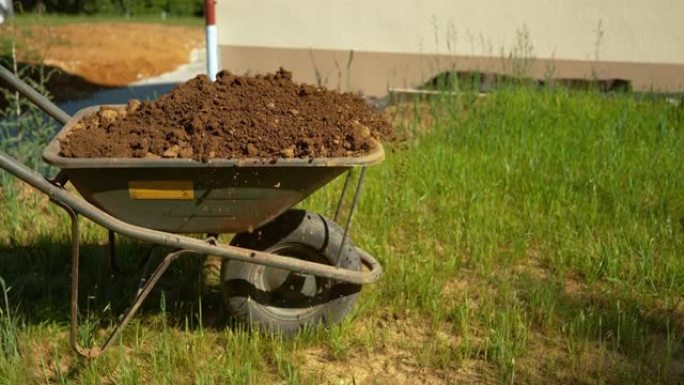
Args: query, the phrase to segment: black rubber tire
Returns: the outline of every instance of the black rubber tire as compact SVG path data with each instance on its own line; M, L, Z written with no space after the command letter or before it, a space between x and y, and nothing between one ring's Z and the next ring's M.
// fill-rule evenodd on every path
M362 286L324 278L302 275L250 263L225 259L221 271L221 284L224 300L230 312L238 319L263 331L289 335L295 334L302 328L321 324L328 325L339 321L353 309ZM344 230L332 221L318 214L293 209L286 212L271 222L249 233L239 233L231 240L232 245L329 264L356 271L362 270L360 258L351 240L347 237L344 250L339 253Z

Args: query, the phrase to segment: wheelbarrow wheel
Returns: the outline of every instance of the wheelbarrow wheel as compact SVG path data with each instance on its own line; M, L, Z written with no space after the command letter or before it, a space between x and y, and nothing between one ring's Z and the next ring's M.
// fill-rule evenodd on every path
M222 266L221 278L223 296L229 311L242 321L263 331L291 335L306 327L339 322L353 307L360 292L361 286L295 272L227 259ZM337 224L318 214L293 209L286 212L271 222L249 233L238 233L231 242L232 245L330 265L357 271L361 270L360 258L351 240L347 238L344 249L339 253L344 232Z

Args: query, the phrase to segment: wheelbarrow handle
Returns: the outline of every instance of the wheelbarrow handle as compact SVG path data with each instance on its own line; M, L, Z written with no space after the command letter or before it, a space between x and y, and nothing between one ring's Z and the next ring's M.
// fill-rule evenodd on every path
M361 260L362 265L368 270L370 275L374 277L378 277L378 278L382 275L383 271L382 266L374 257L364 250L358 247L356 247L357 252Z
M27 98L62 125L66 124L68 120L70 120L71 116L65 112L46 97L38 92L6 68L4 66L0 66L0 79L4 80L12 88Z

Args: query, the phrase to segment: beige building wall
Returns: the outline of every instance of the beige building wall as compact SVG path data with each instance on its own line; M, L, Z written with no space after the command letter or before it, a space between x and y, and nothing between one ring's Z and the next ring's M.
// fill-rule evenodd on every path
M248 1L218 0L217 19L222 66L236 73L273 71L281 65L293 71L297 80L322 83L330 87L363 91L376 95L384 95L389 87L415 87L440 72L447 70L498 72L510 72L523 66L531 76L567 78L619 78L630 80L635 89L684 90L684 0L478 0L370 0L256 0ZM529 69L522 58L535 57Z

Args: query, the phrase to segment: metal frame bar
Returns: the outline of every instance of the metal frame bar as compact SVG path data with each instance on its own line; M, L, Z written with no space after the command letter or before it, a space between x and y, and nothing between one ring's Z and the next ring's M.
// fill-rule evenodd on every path
M119 265L116 259L116 234L113 230L108 230L108 264L111 271L116 274L120 274L121 270Z
M133 317L171 263L176 259L185 254L194 253L192 250L180 250L169 253L165 257L146 281L138 290L131 304L101 347L96 346L88 348L82 347L78 341L79 324L78 319L79 266L80 262L80 242L79 221L78 214L71 208L58 202L54 202L60 207L64 209L68 214L71 220L71 235L72 239L71 256L71 290L70 323L70 343L73 349L80 355L87 358L96 358L105 352L110 348Z
M347 172L344 184L340 195L334 215L333 220L335 222L337 222L338 217L340 213L342 205L348 189L351 179L352 178L354 169L351 169Z
M359 199L365 178L366 167L362 167L360 173L354 195L345 226L342 241L338 251L337 260L339 265L341 252L344 250L345 245L355 212L358 206ZM347 175L335 214L335 222L338 216L352 176L352 170L350 170Z
M150 261L151 251L149 252L145 270L138 289L131 304L100 348L96 346L88 348L82 347L78 341L79 324L78 319L78 307L80 252L80 240L79 219L78 215L72 208L57 201L53 202L67 212L71 221L71 289L70 308L70 343L73 349L80 355L87 358L95 358L106 352L110 348L133 317L171 263L182 255L196 253L191 250L177 250L166 255L149 277L145 278L147 269Z

